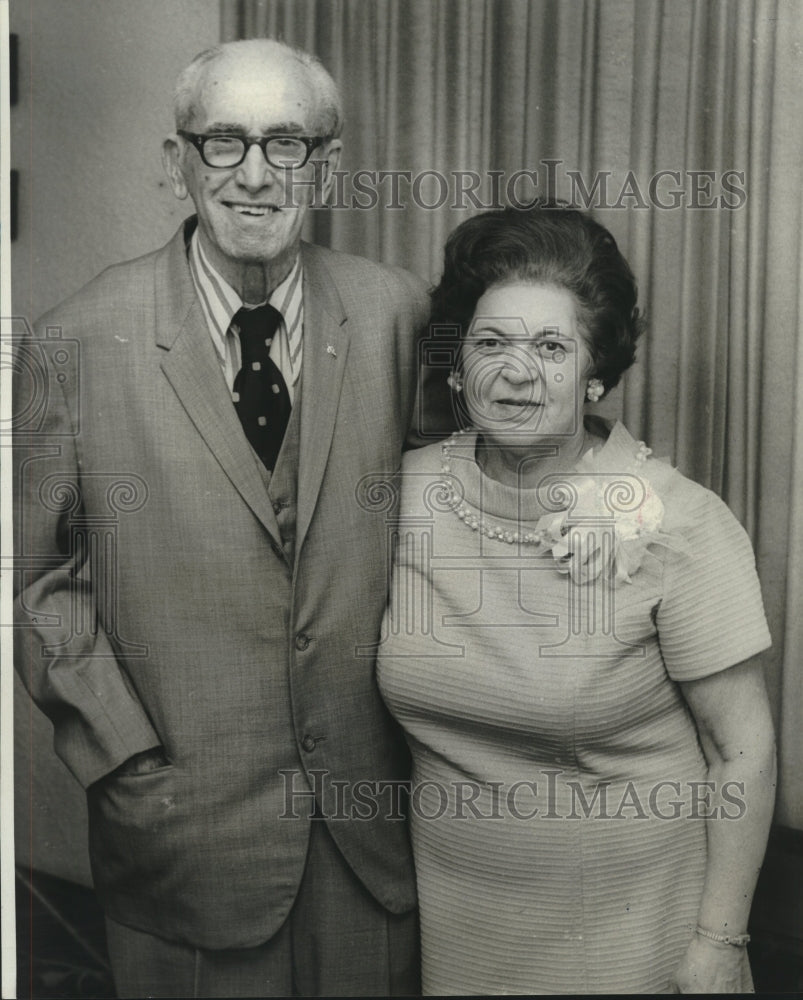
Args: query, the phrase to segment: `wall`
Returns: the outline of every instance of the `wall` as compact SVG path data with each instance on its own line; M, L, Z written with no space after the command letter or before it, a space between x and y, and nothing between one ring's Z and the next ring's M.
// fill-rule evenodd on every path
M176 74L197 52L219 40L219 0L11 0L11 31L19 35L20 60L19 101L11 115L12 167L20 172L19 235L12 248L13 311L32 320L71 293L109 264L144 253L167 240L188 211L187 204L176 201L166 184L160 161L161 138L172 128L170 100Z

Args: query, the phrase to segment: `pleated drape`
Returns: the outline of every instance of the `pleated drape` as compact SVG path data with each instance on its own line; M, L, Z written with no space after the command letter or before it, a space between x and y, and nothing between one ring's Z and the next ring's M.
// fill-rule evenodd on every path
M347 114L343 185L331 208L314 212L308 234L315 241L405 267L436 281L446 234L478 207L464 190L472 171L479 175L475 201L488 206L516 175L513 194L521 200L549 193L587 203L616 236L634 269L651 324L637 363L607 408L689 476L720 493L752 535L775 647L764 657L780 732L781 775L778 820L803 829L802 735L803 487L801 305L801 68L803 4L790 0L222 0L223 39L271 35L318 54L342 88ZM389 177L367 175L369 193L356 198L353 183L358 171L409 171L409 181L397 173L395 198Z

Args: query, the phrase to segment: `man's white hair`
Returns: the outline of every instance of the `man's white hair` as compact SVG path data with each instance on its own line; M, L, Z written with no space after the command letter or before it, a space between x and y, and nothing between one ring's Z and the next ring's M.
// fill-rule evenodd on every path
M309 53L273 39L249 39L218 44L199 53L178 77L174 95L174 110L176 129L187 129L198 110L197 104L205 74L210 65L229 54L260 52L287 62L295 61L306 74L316 94L320 119L319 127L323 138L339 138L343 124L342 104L337 85L318 58Z

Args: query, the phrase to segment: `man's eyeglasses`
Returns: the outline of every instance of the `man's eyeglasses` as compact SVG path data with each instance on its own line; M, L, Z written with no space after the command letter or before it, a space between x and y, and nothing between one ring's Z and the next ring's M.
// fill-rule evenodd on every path
M202 160L207 166L215 168L233 168L238 166L244 161L251 146L258 145L269 165L280 169L294 169L302 167L307 163L315 147L326 141L323 137L308 137L278 134L260 137L251 137L223 134L198 134L178 129L178 134L196 147Z

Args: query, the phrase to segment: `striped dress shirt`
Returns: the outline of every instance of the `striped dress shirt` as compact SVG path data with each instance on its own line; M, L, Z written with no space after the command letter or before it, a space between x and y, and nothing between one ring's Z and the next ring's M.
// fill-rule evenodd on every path
M197 228L190 242L188 258L194 285L229 389L233 390L234 380L241 367L241 347L239 338L231 329L232 318L244 304L239 295L212 266L200 243ZM295 390L301 370L303 347L303 271L299 255L290 272L266 301L281 313L282 320L271 344L270 355L285 379L291 402L294 402Z

